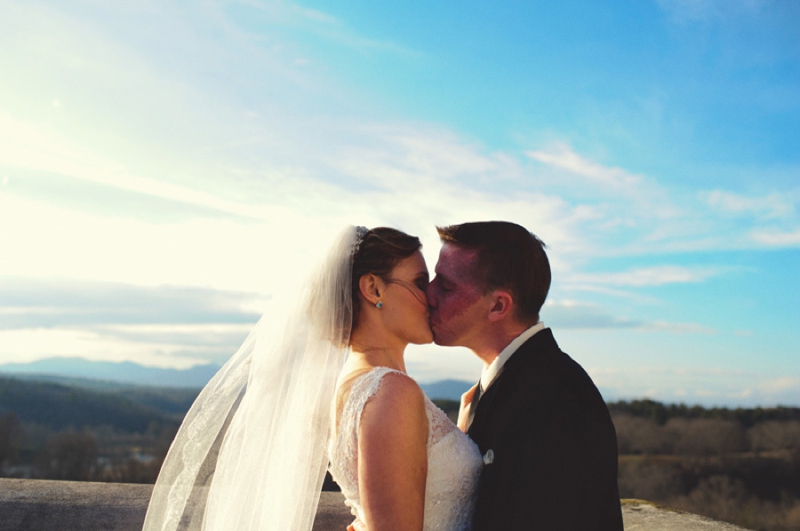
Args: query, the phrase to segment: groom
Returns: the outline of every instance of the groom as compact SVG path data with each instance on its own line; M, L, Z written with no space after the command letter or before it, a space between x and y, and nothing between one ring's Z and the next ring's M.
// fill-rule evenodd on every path
M460 224L437 229L443 244L435 271L437 275L426 289L435 344L468 347L485 363L480 382L463 397L460 424L468 425L468 435L477 443L486 463L479 486L473 531L516 530L623 531L617 480L617 451L615 430L604 402L595 385L580 365L559 349L550 330L538 318L550 286L550 269L543 243L526 229L513 223L493 221Z

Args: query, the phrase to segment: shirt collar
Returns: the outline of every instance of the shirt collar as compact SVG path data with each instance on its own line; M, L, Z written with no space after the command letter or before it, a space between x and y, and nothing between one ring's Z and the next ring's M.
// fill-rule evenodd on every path
M499 374L503 366L515 351L524 343L534 335L545 328L544 322L540 321L523 332L508 344L490 364L484 367L480 381L481 388L484 392L490 386Z

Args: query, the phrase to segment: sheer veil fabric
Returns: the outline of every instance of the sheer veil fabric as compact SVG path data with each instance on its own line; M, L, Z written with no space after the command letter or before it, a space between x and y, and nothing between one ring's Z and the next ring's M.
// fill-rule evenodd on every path
M351 281L352 257L362 230L350 227L343 231L308 281L283 304L286 318L281 323L262 317L240 348L201 392L185 418L168 453L155 486L145 520L143 531L201 530L205 531L289 529L303 531L312 529L327 464L327 449L336 381L345 359L352 321Z

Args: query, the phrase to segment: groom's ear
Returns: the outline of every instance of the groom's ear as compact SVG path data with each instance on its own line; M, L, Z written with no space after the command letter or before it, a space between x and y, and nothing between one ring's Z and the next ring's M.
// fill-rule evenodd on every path
M359 290L362 296L365 300L374 305L380 300L385 286L383 281L377 276L370 273L361 276L359 280Z
M492 305L490 308L488 316L489 320L495 322L502 320L512 312L514 307L514 302L510 293L504 290L499 290L499 289L492 292Z

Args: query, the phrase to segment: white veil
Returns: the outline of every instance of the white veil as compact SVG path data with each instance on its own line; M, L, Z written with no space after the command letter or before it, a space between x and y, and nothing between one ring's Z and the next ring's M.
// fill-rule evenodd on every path
M168 453L153 491L144 524L144 531L201 530L205 531L286 529L304 531L312 529L327 464L327 446L336 380L344 362L352 321L351 279L352 257L366 229L350 227L341 234L326 257L286 308L286 322L276 323L262 318L240 348L201 392L185 418Z

